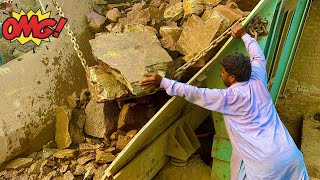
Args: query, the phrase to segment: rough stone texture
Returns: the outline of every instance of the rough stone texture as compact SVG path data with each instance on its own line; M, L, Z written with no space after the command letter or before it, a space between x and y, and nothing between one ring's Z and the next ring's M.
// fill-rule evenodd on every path
M104 33L98 34L94 40L89 40L92 47L93 53L97 60L109 70L121 83L125 84L134 95L140 95L149 93L154 88L151 87L143 89L139 84L139 82L144 80L145 78L143 74L149 72L156 72L163 76L172 72L173 61L166 51L162 48L160 43L156 36L152 33L146 32L132 32L128 33Z
M320 138L320 112L310 116L306 116L304 120L303 121L302 138L302 142L301 151L303 152L304 158L305 163L310 177L320 178L320 152L319 154L320 141L319 136Z
M5 85L0 87L0 91L3 95L0 101L1 106L0 111L0 153L0 165L4 162L23 153L27 154L42 149L42 145L54 139L55 135L55 108L66 103L66 97L75 91L80 90L86 86L85 79L85 73L78 58L65 28L60 35L60 37L42 46L35 49L35 54L31 51L5 64L0 67L0 84ZM92 32L87 28L87 24L84 20L87 12L91 10L92 1L86 0L82 1L74 0L66 1L58 0L59 5L63 3L62 9L69 21L68 22L74 31L81 49L89 65L93 64L93 59L88 42L88 40L93 38ZM51 0L42 0L42 3L48 5L47 11L51 11L51 14L58 14ZM27 10L29 2L17 0L18 8L14 7L17 11L21 8ZM32 7L40 7L37 1L32 1ZM7 49L10 54L13 49ZM0 49L4 49L3 43ZM78 38L80 34L82 38Z
M97 103L93 100L91 100L87 106L85 111L87 116L84 129L87 134L95 137L102 138L109 135L113 132L114 132L117 126L117 118L119 114L120 110L115 102Z
M87 14L87 22L89 23L89 27L92 32L97 33L102 32L104 23L105 23L106 19L107 18L99 14L94 12L91 12Z
M243 14L241 10L237 8L236 4L230 3L232 4L226 5L219 5L214 8L214 10L218 12L225 17L230 20L231 23L233 23L239 19L242 18Z
M56 126L55 141L59 149L61 149L68 148L72 142L71 137L69 133L69 123L72 117L72 110L65 106L60 106L62 107L57 107L56 112Z
M183 10L182 2L181 2L179 3L178 3L174 5L168 7L164 12L164 18L168 21L176 21L183 17L184 13L184 8Z
M229 21L225 18L219 14L215 12L212 12L210 17L204 20L199 17L195 15L192 15L183 25L183 30L179 39L177 43L179 52L185 55L199 52L200 51L207 47L210 43L219 33L223 31L223 28L227 27L226 26L225 24L229 24Z
M5 167L5 169L18 169L27 167L31 165L33 161L33 158L20 158L13 160L8 163Z
M116 8L112 8L114 9L109 10L106 14L107 19L111 22L117 22L120 16L121 16L121 12Z
M216 6L222 1L220 0L202 0L202 4L203 4L205 9L211 9L211 8Z
M126 132L121 130L117 130L117 131L111 134L110 139L111 141L116 140L117 140L119 135L125 136L126 134Z
M157 30L155 28L148 26L140 24L129 24L125 25L123 32L127 33L128 32L148 32L156 34L158 34Z
M123 106L120 113L118 123L118 129L126 131L128 131L132 129L138 129L142 128L144 124L146 124L149 119L147 119L147 110L146 106L133 103L130 103Z
M90 155L83 156L77 159L77 162L81 165L83 165L87 163L87 162L95 159L95 155L93 154L88 154Z
M101 102L115 99L123 97L128 96L130 93L127 87L122 84L117 80L115 78L110 72L107 72L107 70L101 66L94 66L89 68L89 70L87 74L88 87L90 92L92 96L92 99L98 102Z
M232 1L237 3L239 8L243 11L250 11L261 1L259 0L249 0L251 1L245 0L232 0ZM294 1L291 2L295 3ZM288 3L287 1L286 3Z
M116 149L119 151L123 150L128 143L129 143L131 139L129 137L123 136L120 135L118 138L117 144L116 145Z
M184 17L190 17L192 14L199 15L203 12L204 8L201 0L183 0Z
M111 153L106 152L102 151L97 151L96 154L96 162L101 164L108 163L112 162L116 157Z
M138 130L134 129L135 130L131 130L127 132L126 136L130 138L131 139L137 134Z
M53 156L54 157L60 159L73 159L77 156L78 152L78 150L72 149L63 149L65 150L60 150L54 153Z
M73 93L73 94L67 97L67 101L68 101L69 108L73 109L77 107L78 106L80 102L79 103L79 99L76 95L76 92Z
M150 18L156 22L157 23L159 23L163 21L164 19L164 12L166 8L167 5L163 3L160 5L159 3L159 6L155 5L150 5L149 10L150 14Z
M170 50L170 51L174 51L177 50L177 41L179 40L182 30L183 29L175 25L171 25L173 26L162 26L159 31L162 38L160 40L163 47Z
M127 13L127 24L141 24L146 25L150 20L150 15L149 8L145 8L144 10L145 3L144 2L142 3L136 3L133 7L131 11Z
M100 145L98 144L95 145L87 143L83 143L79 145L79 151L81 152L90 151L94 151L100 147Z
M40 174L40 171L41 165L43 161L44 160L37 160L37 161L33 163L30 167L28 172L30 173L28 174Z
M79 144L85 141L85 137L82 129L81 129L77 126L76 122L72 120L69 125L69 131L71 139L73 144Z
M86 118L85 111L83 110L73 110L72 113L72 121L74 121L77 127L81 130L83 130Z

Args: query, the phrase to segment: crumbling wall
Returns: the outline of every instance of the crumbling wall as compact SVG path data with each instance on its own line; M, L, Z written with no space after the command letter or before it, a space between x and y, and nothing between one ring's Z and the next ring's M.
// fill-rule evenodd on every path
M52 42L47 43L36 49L36 53L30 52L0 67L0 89L1 95L0 102L1 106L0 111L0 164L9 159L20 154L25 153L33 152L41 149L43 144L54 139L55 125L55 109L56 105L66 104L67 96L71 94L75 91L86 87L86 82L85 73L75 52L72 44L65 28L58 39L51 39ZM68 1L58 0L72 29L73 29L86 59L89 60L89 65L93 65L91 49L88 40L93 38L93 34L88 30L85 20L85 14L91 10L91 0L82 1L72 0ZM51 17L59 18L55 8L50 0L42 0L44 6L48 5L47 11L51 11Z

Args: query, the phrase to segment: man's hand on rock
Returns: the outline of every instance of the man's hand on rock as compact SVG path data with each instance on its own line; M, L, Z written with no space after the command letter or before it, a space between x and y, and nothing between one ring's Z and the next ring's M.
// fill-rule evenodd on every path
M147 73L143 75L147 77L147 79L141 82L140 83L141 86L146 86L151 85L160 86L161 80L162 82L162 78L159 74L153 73Z
M235 38L240 38L247 33L243 26L240 24L236 24L232 26L231 29L231 35Z

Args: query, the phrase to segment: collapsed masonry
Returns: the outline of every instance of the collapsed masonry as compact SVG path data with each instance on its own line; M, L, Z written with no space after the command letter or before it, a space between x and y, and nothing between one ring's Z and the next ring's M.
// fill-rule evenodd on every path
M7 164L4 171L0 172L0 178L6 178L19 177L29 179L49 179L56 178L73 179L77 177L85 179L100 179L104 171L117 155L158 110L162 107L169 98L164 92L156 92L154 87L142 88L138 82L144 80L143 74L149 72L155 72L168 77L172 77L174 70L184 64L198 52L207 47L211 41L218 36L239 18L243 17L247 13L241 11L233 1L207 0L172 0L168 1L156 0L150 2L110 4L103 0L99 0L94 7L94 11L87 14L87 19L90 29L97 34L90 42L93 54L96 59L98 65L89 68L87 72L88 89L82 90L79 94L75 93L67 98L68 105L56 108L56 128L55 143L50 143L44 147L43 151L34 153L25 158L19 158L12 161ZM202 68L211 56L206 56L193 66L195 70Z

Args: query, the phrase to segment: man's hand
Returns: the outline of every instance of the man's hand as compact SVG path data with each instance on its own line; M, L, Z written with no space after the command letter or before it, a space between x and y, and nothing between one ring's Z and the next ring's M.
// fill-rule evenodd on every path
M235 38L239 38L246 34L247 33L246 31L241 24L236 24L232 26L231 29L231 35Z
M152 85L159 86L162 80L162 78L159 74L153 73L147 73L143 75L147 77L147 80L140 82L140 85L143 86Z

